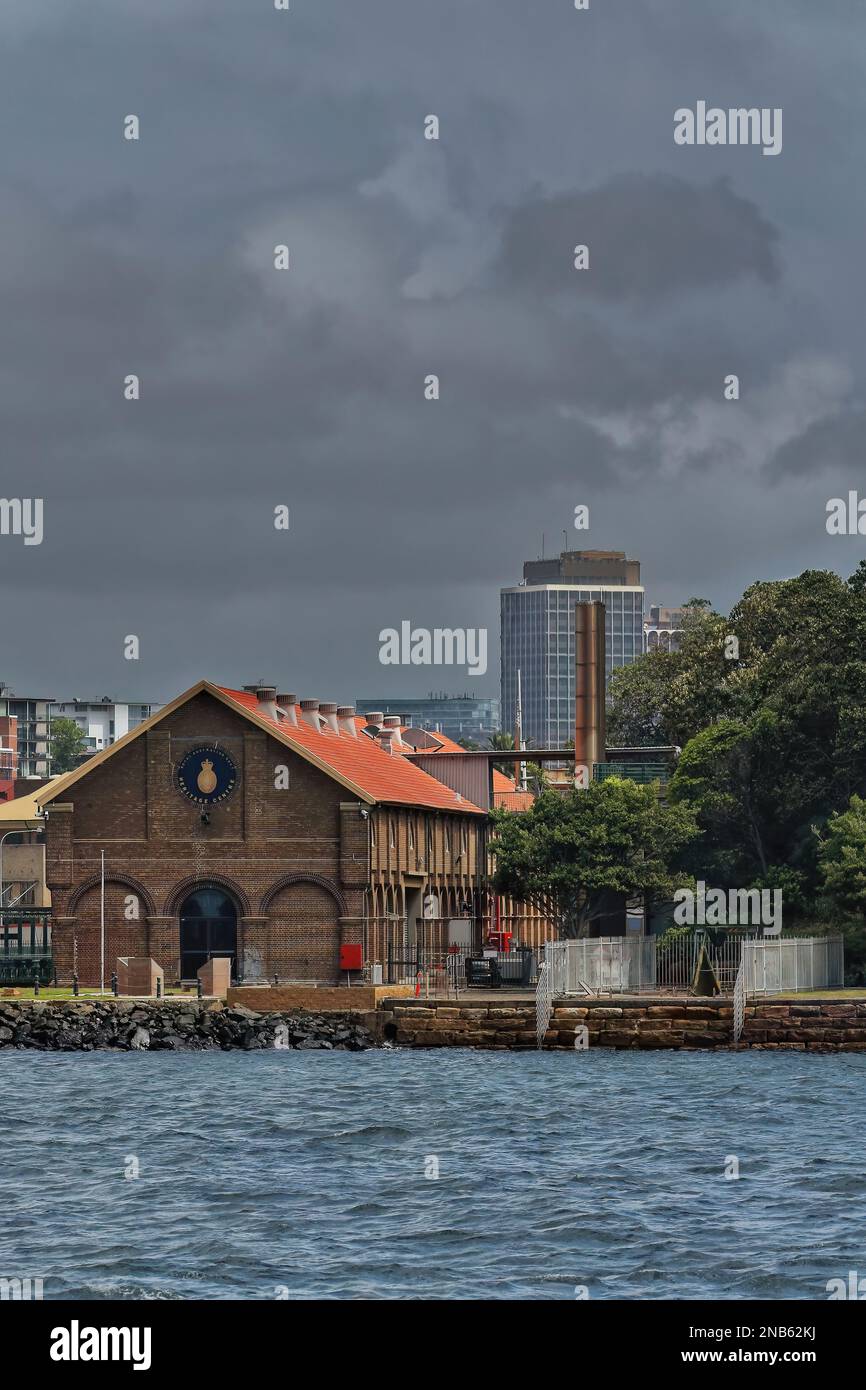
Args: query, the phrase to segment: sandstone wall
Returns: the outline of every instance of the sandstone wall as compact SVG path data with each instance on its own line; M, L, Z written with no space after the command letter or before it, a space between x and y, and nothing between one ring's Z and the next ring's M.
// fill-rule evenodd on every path
M637 999L558 1001L543 1043L546 1048L575 1049L577 1029L586 1027L589 1047L638 1048L713 1048L733 1046L733 1013L731 1000L680 999L663 1001L657 997ZM400 1046L465 1046L485 1048L536 1048L535 1003L472 1003L471 998L457 1003L387 1001L384 1006L393 1016L383 1031ZM744 1030L739 1046L758 1049L838 1050L847 1051L866 1049L866 1001L779 999L747 1004Z

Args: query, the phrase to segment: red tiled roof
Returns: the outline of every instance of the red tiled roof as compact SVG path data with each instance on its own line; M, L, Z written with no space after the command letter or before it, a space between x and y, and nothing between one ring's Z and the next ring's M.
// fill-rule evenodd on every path
M274 725L282 739L289 745L309 754L378 802L423 806L435 809L483 814L480 809L402 756L399 752L387 753L370 736L360 733L356 739L344 733L317 732L300 718L297 727L287 721L270 719L253 693L218 686L221 694L233 703Z
M494 792L494 807L503 808L513 811L530 810L535 800L535 794L531 791L520 791L512 789Z

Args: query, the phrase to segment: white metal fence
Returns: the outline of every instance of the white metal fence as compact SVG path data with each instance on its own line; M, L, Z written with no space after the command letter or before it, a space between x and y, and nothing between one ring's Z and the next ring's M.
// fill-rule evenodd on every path
M539 969L536 993L536 1024L537 1046L541 1048L548 1028L553 1009L553 979L550 965L543 962Z
M742 957L744 991L749 995L805 991L823 988L841 988L844 980L844 954L842 937L783 938L757 938L744 941Z
M691 989L697 968L703 962L710 966L722 993L728 994L732 992L741 960L741 948L746 933L707 933L703 931L692 931L657 941L656 960L656 981L658 989L678 993L687 993Z
M544 947L545 962L550 969L551 987L554 994L618 993L656 989L656 944L653 938L636 936L574 940L548 943Z
M745 1002L746 998L745 987L745 973L742 958L735 981L733 1000L733 1038L735 1043L739 1042L743 1031L745 1016Z
M699 947L704 945L723 994L735 993L735 981L742 996L842 987L844 976L844 955L842 937L830 937L732 937L717 948L709 945L704 938L678 942L673 956L667 948L658 949L655 937L622 937L548 942L543 950L547 977L545 984L552 996L609 993L677 991L689 993Z

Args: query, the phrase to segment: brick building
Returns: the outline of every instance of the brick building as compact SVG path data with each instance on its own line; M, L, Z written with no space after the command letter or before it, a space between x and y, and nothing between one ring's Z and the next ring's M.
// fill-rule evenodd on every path
M45 814L46 877L52 900L54 960L62 981L76 969L82 984L99 984L103 851L106 978L119 956L151 955L163 966L167 980L192 979L209 955L231 955L236 978L336 982L341 943L363 943L365 961L381 961L390 947L447 946L449 919L480 923L484 910L487 819L484 812L402 755L398 720L368 723L351 709L278 694L274 687L221 688L203 680L86 764L33 793L34 814Z

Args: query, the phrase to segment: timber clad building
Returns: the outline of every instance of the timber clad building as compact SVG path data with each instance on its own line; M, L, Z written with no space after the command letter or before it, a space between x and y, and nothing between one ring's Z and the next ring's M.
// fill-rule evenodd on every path
M121 956L151 956L164 968L167 980L192 980L209 955L231 955L235 978L337 982L341 944L361 943L365 961L383 961L389 949L415 945L447 950L449 918L472 918L478 932L485 912L487 813L405 757L398 719L366 724L352 709L277 694L275 687L222 688L202 681L86 764L33 794L34 810L45 812L46 878L51 895L54 962L61 982L77 971L82 985L99 984L104 852L105 978Z

